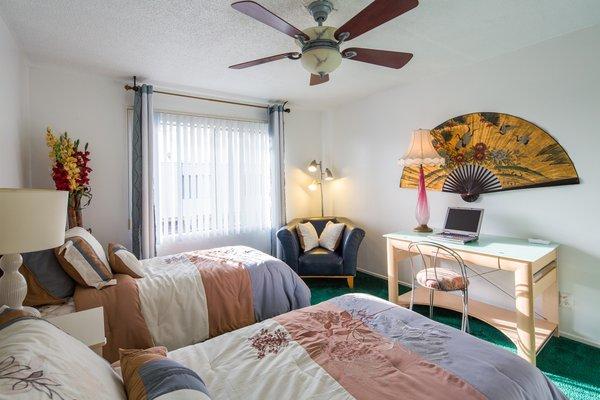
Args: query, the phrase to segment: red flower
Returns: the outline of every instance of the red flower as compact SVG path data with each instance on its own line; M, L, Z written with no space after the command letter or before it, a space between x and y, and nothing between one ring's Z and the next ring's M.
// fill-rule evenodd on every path
M475 152L485 152L487 149L487 145L484 143L480 142L474 145Z
M55 183L56 190L61 190L70 191L69 186L68 175L64 168L62 164L56 163L52 170L52 177Z
M486 158L486 153L484 152L475 152L473 157L475 160L480 162L485 160Z

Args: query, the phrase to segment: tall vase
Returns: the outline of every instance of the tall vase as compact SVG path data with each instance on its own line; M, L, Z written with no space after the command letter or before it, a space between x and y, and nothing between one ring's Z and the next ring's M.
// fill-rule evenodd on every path
M81 204L81 195L77 193L71 193L70 196L68 210L68 221L69 229L76 227L82 227L83 225L82 219Z
M416 219L419 225L413 231L420 232L432 232L432 229L427 226L430 216L430 211L427 198L424 172L422 164L419 170L419 175L418 196L416 209L415 213Z

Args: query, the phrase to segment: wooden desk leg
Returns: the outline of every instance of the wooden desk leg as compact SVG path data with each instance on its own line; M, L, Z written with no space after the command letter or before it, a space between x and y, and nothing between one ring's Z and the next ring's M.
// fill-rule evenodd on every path
M544 291L542 295L542 315L547 318L547 320L558 325L559 323L559 299L558 282L556 281ZM555 335L558 336L558 329L556 329Z
M515 289L517 320L517 334L518 338L517 345L517 350L519 355L529 361L532 365L536 366L535 337L534 304L533 291L533 285L532 264L523 264L516 269L515 274Z
M387 239L387 266L388 288L388 300L394 304L398 304L398 268L396 256L396 250L392 245L389 239Z

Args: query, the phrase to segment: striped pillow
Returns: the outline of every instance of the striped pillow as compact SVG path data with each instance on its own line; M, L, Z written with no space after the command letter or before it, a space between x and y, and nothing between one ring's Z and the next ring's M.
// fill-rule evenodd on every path
M192 370L166 357L167 351L165 347L154 347L144 350L129 349L129 350L120 349L120 366L128 400L149 400L158 399L163 400L192 399L205 400L210 399L206 386L200 377Z
M108 247L108 255L110 266L115 273L125 274L135 278L140 278L144 277L144 273L142 269L142 264L135 255L128 251L127 248L120 244L110 243Z
M19 320L29 318L37 318L32 314L24 308L19 309L11 308L5 305L0 307L0 330Z
M65 244L54 250L58 260L65 272L81 285L101 289L107 286L116 284L105 253L100 244L89 232L82 228L73 228L66 232Z

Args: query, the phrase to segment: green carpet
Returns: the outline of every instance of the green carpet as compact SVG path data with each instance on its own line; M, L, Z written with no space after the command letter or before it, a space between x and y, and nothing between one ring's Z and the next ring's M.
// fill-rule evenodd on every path
M577 342L569 339L553 337L538 356L537 361L538 366L563 392L570 400L579 400L600 399L600 349ZM359 273L355 279L355 289L349 289L345 280L337 279L307 279L306 281L312 292L312 304L316 304L329 299L343 294L356 292L361 293L368 293L384 299L388 298L386 281L363 273ZM470 317L471 334L513 352L517 352L514 344L499 331L489 325ZM435 308L434 313L434 320L460 329L460 314L449 310ZM415 311L428 316L428 307L416 306ZM400 286L400 294L409 290L405 287Z

